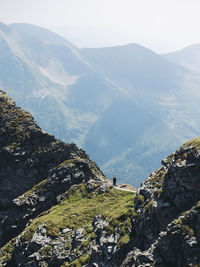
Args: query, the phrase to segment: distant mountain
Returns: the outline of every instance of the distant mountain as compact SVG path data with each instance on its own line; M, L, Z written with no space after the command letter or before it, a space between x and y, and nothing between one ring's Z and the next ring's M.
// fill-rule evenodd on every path
M152 170L159 168L159 161L186 140L199 135L200 127L199 119L200 115L199 106L200 97L199 90L200 79L198 73L172 63L161 56L146 48L136 44L108 48L92 49L79 49L59 35L40 27L27 24L13 24L9 26L0 23L0 86L5 89L16 100L17 104L32 113L41 127L64 141L75 143L80 147L84 148L99 165L108 177L112 177L116 172L119 182L127 182L137 186Z
M194 44L178 51L166 54L163 54L163 57L172 62L187 68L195 71L200 72L200 44Z
M81 50L82 56L86 59L102 73L106 77L120 87L122 91L126 92L128 100L133 103L129 105L123 101L119 101L115 109L115 115L119 118L119 124L103 128L112 131L112 140L109 140L103 131L102 125L109 121L112 121L113 115L109 110L105 117L92 126L88 136L87 142L89 151L98 153L103 155L112 153L112 149L120 146L118 140L123 140L124 144L123 148L117 152L115 158L112 154L111 160L107 160L101 164L107 172L117 170L123 176L126 169L126 178L131 173L140 180L142 176L150 170L145 166L154 166L156 169L156 161L171 152L175 147L175 143L180 144L186 139L196 136L199 132L199 118L195 115L199 112L197 108L199 97L199 90L200 78L198 74L175 64L170 63L161 56L146 48L136 44L128 44L130 45L105 48L87 48ZM92 138L97 132L101 132L104 137L103 142L107 145L101 146L95 140L91 143ZM115 138L115 132L121 133L122 138ZM136 104L140 106L141 109L135 110L133 105ZM125 171L123 168L125 162L126 166ZM194 119L189 119L188 114ZM106 153L102 152L106 150Z
M122 87L129 91L129 92L134 91L144 91L146 95L149 91L152 94L162 93L166 90L170 90L175 81L180 79L182 76L184 71L176 65L172 64L165 60L159 55L148 49L137 44L128 44L128 45L104 48L85 48L81 50L81 54L94 66L103 73Z
M113 94L117 95L114 87L99 74L86 62L80 56L77 49L67 41L61 37L47 30L32 25L22 24L14 24L9 27L1 24L0 31L1 44L0 73L0 85L8 90L10 94L19 104L33 113L40 125L62 139L77 143L82 146L84 143L84 137L89 126L97 119L98 115L113 98ZM106 100L103 94L106 92ZM7 31L4 30L5 26Z

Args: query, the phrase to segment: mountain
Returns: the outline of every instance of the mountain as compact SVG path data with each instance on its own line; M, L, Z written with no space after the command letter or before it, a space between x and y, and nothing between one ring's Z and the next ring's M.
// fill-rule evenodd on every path
M175 52L164 54L162 56L171 62L192 70L198 72L200 71L200 44L194 44L182 49Z
M62 139L74 140L80 145L82 145L87 129L96 119L97 114L106 106L105 100L101 96L106 90L107 94L107 101L109 104L109 94L113 95L113 87L107 82L86 63L80 57L75 47L63 38L45 29L30 25L22 24L16 24L9 26L5 26L10 30L4 31L5 24L1 29L2 50L0 64L1 73L0 82L1 86L7 89L12 97L14 97L19 105L29 110L43 127ZM93 102L88 102L88 94L89 96Z
M140 181L149 171L158 168L158 163L160 159L173 151L177 145L182 143L186 140L199 134L199 119L196 115L199 98L199 87L200 81L198 73L192 71L172 63L150 50L137 44L129 44L129 45L106 48L87 48L81 50L82 56L94 66L106 77L111 80L120 87L122 91L126 92L129 103L120 100L114 107L114 113L120 122L114 126L107 123L113 119L112 107L105 112L105 117L102 116L101 121L96 122L90 129L86 145L86 148L96 161L96 154L103 155L109 155L113 148L119 147L119 140L118 136L115 132L122 136L121 140L125 143L122 149L117 151L116 156L110 155L110 161L107 157L105 162L100 161L102 169L108 173L111 169L113 173L115 169L130 182L129 175L131 173ZM101 136L105 137L102 142L107 145L100 147L98 142L94 140L93 135L98 132L101 132ZM109 131L105 132L105 128L113 132L108 139ZM137 111L133 105L137 105L140 107ZM101 128L102 124L108 127Z
M150 50L137 44L97 49L79 49L62 37L43 28L27 24L13 24L9 26L0 23L0 86L6 90L16 101L18 105L32 113L41 127L61 140L76 144L86 150L99 165L107 176L112 177L116 172L119 181L138 186L144 177L158 167L160 160L176 148L176 146L199 134L200 129L198 108L200 99L199 88L200 79L197 73L172 63Z
M182 145L178 150L162 161L162 166L143 182L137 192L130 186L126 185L113 187L95 163L89 159L88 155L74 145L66 144L43 131L36 123L30 113L22 110L16 106L14 102L4 91L0 90L0 178L1 187L0 202L0 231L1 235L0 250L0 265L10 267L47 266L51 267L68 266L82 266L86 267L95 266L106 267L119 266L123 267L140 266L178 266L200 266L200 227L199 223L200 209L200 137L189 141Z
M184 70L176 65L172 64L165 60L159 55L149 49L137 44L128 44L128 45L112 47L100 48L87 48L81 49L81 53L92 65L97 67L98 69L121 87L125 89L129 92L136 91L147 94L149 92L152 94L156 94L164 91L171 90L172 86L174 86L174 81L179 81L184 73Z

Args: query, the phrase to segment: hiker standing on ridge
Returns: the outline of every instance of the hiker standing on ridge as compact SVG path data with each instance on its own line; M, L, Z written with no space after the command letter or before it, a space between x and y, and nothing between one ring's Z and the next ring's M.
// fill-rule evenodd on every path
M116 186L117 178L116 174L115 176L114 174L113 181L113 186Z

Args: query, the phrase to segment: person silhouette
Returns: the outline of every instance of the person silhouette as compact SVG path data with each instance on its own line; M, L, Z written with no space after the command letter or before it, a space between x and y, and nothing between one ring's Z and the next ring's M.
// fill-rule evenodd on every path
M117 178L116 174L115 176L114 174L113 181L113 186L116 186Z

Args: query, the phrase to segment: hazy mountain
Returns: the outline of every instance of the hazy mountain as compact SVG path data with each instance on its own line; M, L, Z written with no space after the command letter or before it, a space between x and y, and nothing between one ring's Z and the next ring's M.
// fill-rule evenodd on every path
M199 90L200 81L198 74L170 62L147 48L134 44L108 48L79 50L72 44L63 38L52 32L42 28L27 24L13 24L9 26L0 23L0 86L6 89L9 94L16 100L17 104L30 111L34 116L39 124L44 129L62 140L75 143L84 148L102 168L106 175L110 177L117 172L120 181L125 181L136 185L153 170L159 167L160 160L186 140L199 134L200 128L199 119L200 115L198 110L200 97Z
M137 44L128 44L128 45L104 48L86 48L81 50L81 53L92 65L97 67L100 71L106 75L111 79L116 82L122 87L129 91L145 91L145 94L149 92L152 94L162 93L166 90L172 89L172 85L174 88L175 81L181 78L183 74L183 70L179 67L165 60L159 55L148 49Z
M174 63L178 64L187 68L195 71L200 72L200 44L194 44L178 51L162 55L168 60Z
M113 94L117 92L112 85L108 82L99 74L86 62L82 59L75 47L61 37L44 29L35 26L24 24L14 24L9 27L2 24L0 33L1 39L1 55L0 66L1 70L0 85L8 90L12 97L14 97L19 105L26 108L34 114L37 120L44 128L62 139L76 142L80 145L83 145L85 135L89 126L96 120L98 115L114 97ZM103 96L106 91L106 98ZM7 31L4 30L5 26Z
M127 178L131 172L136 177L142 177L148 170L145 166L151 166L158 167L155 162L175 148L175 143L181 144L186 139L198 135L200 129L198 115L199 88L200 80L198 74L170 62L166 60L161 56L148 49L136 44L128 44L130 45L107 48L92 49L94 48L81 49L81 54L105 76L119 86L122 90L126 92L128 100L131 101L132 105L120 100L115 108L115 115L119 118L119 124L105 128L109 129L106 133L101 126L111 120L112 112L110 111L99 121L91 127L89 134L88 143L89 150L103 155L103 151L107 150L106 155L112 153L112 149L120 146L117 141L121 138L115 139L116 131L123 136L122 140L128 140L127 143L123 141L123 145L115 156L111 155L111 160L107 160L103 163L103 169L114 171L116 169L123 176L125 171ZM90 148L92 137L96 132L101 132L102 142L106 144L104 147L94 140ZM139 110L134 110L134 102L141 106ZM108 132L113 132L110 136L112 140L107 139ZM126 170L123 169L123 163L126 163Z

